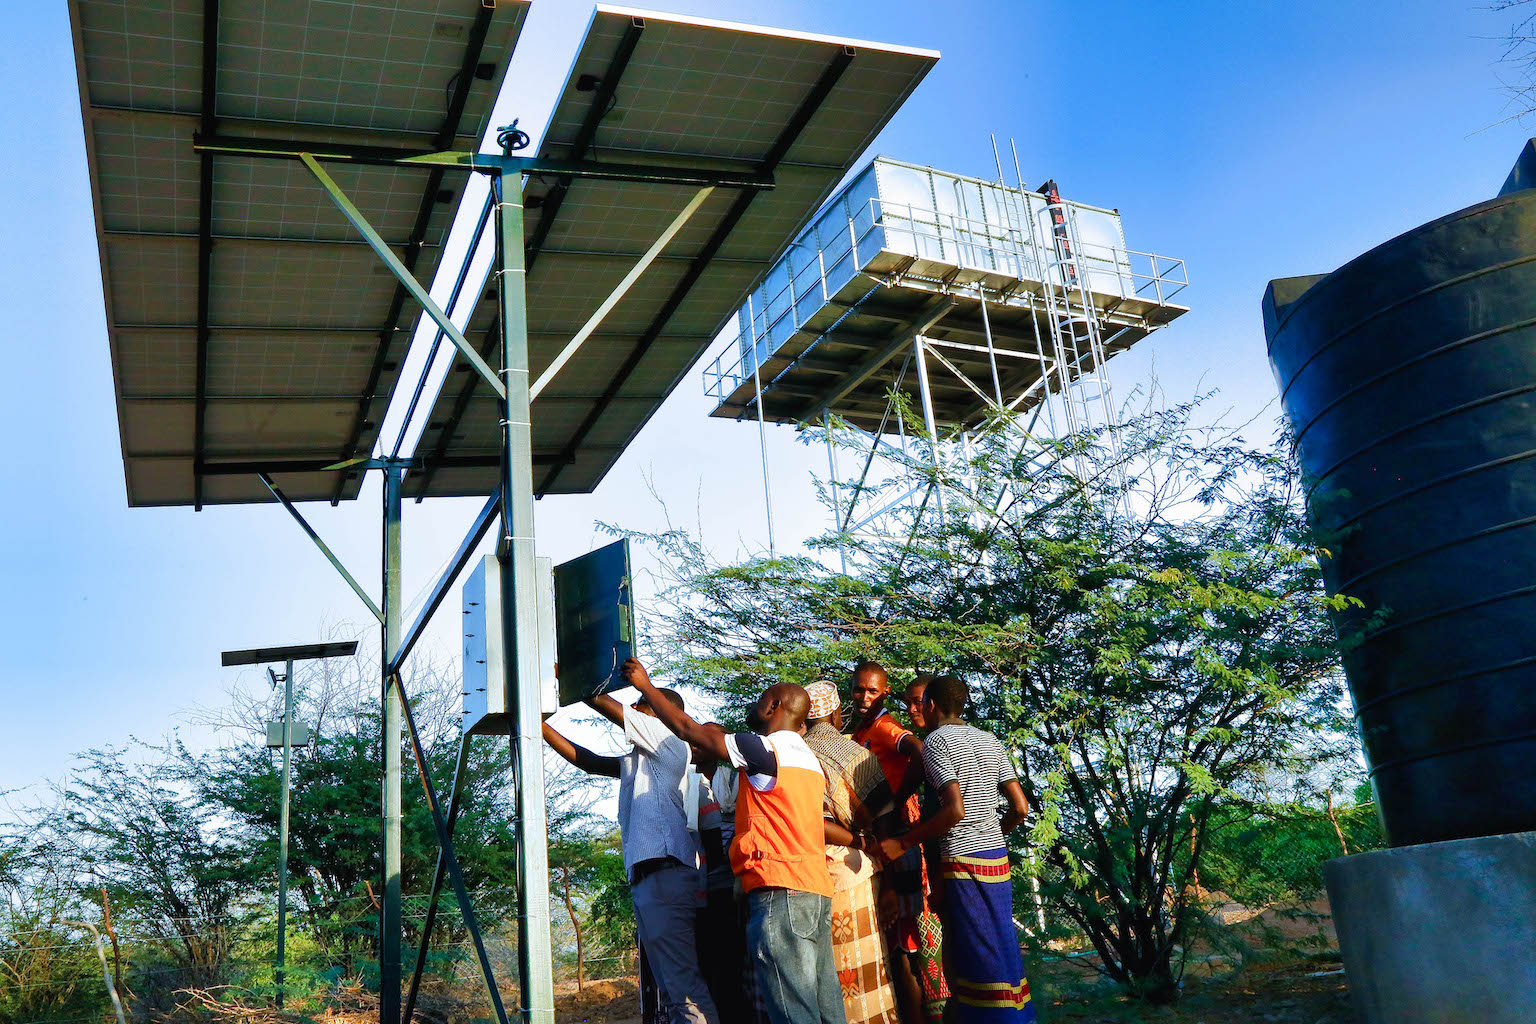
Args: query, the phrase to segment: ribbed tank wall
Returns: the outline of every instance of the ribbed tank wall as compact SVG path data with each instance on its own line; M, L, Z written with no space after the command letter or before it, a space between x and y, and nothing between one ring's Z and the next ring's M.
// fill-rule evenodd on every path
M1332 557L1324 562L1330 589L1359 599L1365 607L1339 617L1341 635L1355 643L1344 660L1381 813L1393 846L1536 829L1536 367L1536 189L1505 195L1419 227L1365 254L1296 295L1306 281L1274 281L1264 303L1270 355L1308 480L1310 512Z

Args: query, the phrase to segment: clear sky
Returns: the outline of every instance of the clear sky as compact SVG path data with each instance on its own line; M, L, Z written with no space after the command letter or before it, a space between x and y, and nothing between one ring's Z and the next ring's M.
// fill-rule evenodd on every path
M1191 313L1111 364L1118 395L1155 373L1172 399L1214 386L1235 415L1273 417L1274 386L1265 357L1258 302L1269 278L1329 270L1396 233L1495 194L1527 133L1504 103L1497 60L1511 18L1470 2L1101 3L898 0L665 0L677 12L934 48L944 56L871 152L984 177L994 174L988 132L1016 139L1027 182L1054 176L1069 198L1121 209L1129 246L1187 259ZM0 421L7 444L0 509L0 674L8 727L0 751L0 790L60 776L78 749L166 733L189 706L218 703L235 676L217 668L220 649L313 641L335 624L353 623L366 644L378 643L366 611L278 508L127 509L73 59L64 3L12 5L0 75L9 146L0 164L11 241L0 254L10 324ZM650 477L677 521L702 525L707 540L727 552L762 549L766 540L756 429L709 418L696 367L592 496L550 497L538 505L539 551L562 560L597 544L596 519L649 528L662 522L646 480ZM536 0L500 112L538 128L562 79L591 7L575 0ZM824 527L808 477L825 462L782 427L769 435L779 547ZM440 501L406 507L405 592L418 594L453 548L480 502ZM377 483L350 506L305 509L345 561L371 586L378 577ZM428 640L451 652L457 639L440 628Z

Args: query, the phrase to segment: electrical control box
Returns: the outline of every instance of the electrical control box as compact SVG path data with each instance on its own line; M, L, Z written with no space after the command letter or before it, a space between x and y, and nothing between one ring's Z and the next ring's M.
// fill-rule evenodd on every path
M311 741L311 731L307 723L296 720L293 724L290 736L290 743L292 747L307 747ZM283 737L283 725L281 721L266 723L266 747L280 749L284 746Z
M506 692L506 660L509 655L503 629L501 574L501 562L492 554L483 557L462 588L463 722L464 733L508 734L513 726L512 714L516 706L514 696ZM537 606L540 677L537 683L542 714L552 714L558 707L555 674L554 588L551 559L536 557L535 590Z

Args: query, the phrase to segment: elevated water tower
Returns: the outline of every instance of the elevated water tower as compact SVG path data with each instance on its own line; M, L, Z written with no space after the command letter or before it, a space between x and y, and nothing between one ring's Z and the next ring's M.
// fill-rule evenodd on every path
M878 157L851 181L798 236L737 313L738 337L703 372L705 393L717 403L712 416L771 423L841 423L860 431L871 452L907 446L907 427L892 411L892 395L903 395L921 414L930 435L973 429L998 410L1033 413L1030 422L1058 436L1110 422L1113 402L1106 362L1189 310L1173 300L1188 283L1183 261L1128 248L1118 211L1062 199L1053 181L1033 190ZM856 511L857 496L838 525L853 532L874 530L895 505L871 503ZM834 481L838 478L835 450L828 443Z

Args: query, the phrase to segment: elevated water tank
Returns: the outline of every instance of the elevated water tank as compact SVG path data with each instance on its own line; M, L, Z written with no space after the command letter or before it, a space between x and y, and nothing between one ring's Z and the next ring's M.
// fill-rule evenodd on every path
M1536 519L1536 188L1510 192L1421 226L1366 253L1329 275L1272 281L1262 302L1270 356L1306 475L1310 512L1332 557L1323 562L1329 589L1360 599L1365 607L1340 616L1340 634L1353 643L1344 661L1382 818L1393 846L1536 830Z

